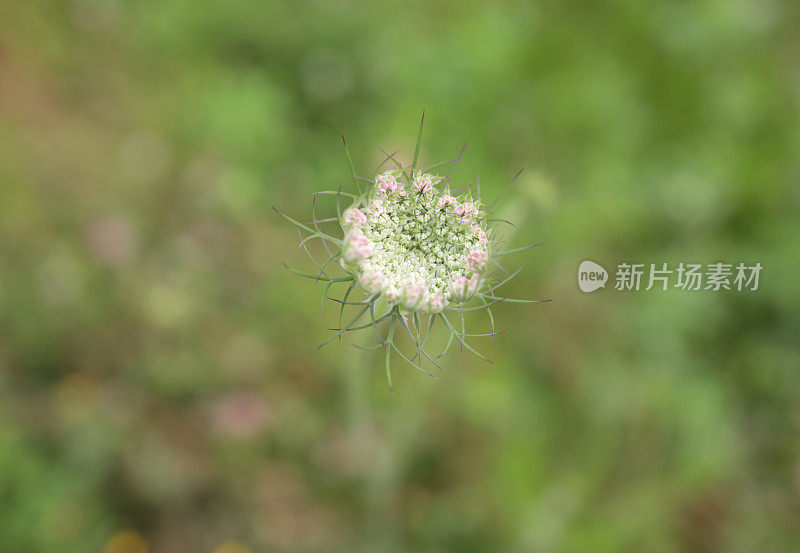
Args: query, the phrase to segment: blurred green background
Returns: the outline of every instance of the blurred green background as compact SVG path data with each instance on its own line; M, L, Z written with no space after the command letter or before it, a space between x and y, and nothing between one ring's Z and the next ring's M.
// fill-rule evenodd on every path
M800 116L800 5L790 0L450 2L259 2L255 0L32 0L0 3L0 551L7 553L485 552L800 552ZM443 360L447 373L438 382L395 360L395 394L388 392L381 356L334 343L316 351L336 317L319 318L321 288L282 269L281 260L308 270L312 265L296 252L297 232L269 208L274 203L296 218L310 219L311 192L349 184L339 133L345 133L358 170L369 175L385 147L409 161L421 109L427 110L422 156L426 164L450 158L469 140L456 182L473 183L477 172L490 198L523 166L527 169L500 212L518 225L506 234L511 244L546 243L515 258L508 268L531 264L506 290L515 297L553 299L547 304L497 306L494 317L511 334L475 343L496 362L493 367L455 349ZM613 268L617 263L760 262L764 267L757 292L579 292L575 269L587 257ZM320 217L335 212L330 198L319 201ZM477 315L475 333L489 326Z

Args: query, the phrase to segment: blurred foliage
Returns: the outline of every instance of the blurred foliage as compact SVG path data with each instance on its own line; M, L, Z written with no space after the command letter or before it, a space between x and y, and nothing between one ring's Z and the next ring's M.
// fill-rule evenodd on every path
M79 553L335 551L738 552L800 550L800 350L800 209L800 6L791 0L444 2L258 2L254 0L30 0L0 5L0 551ZM348 183L339 134L346 134L357 167L367 173L381 157L379 146L409 157L422 108L427 109L423 162L449 159L470 141L455 178L496 194L520 167L528 167L502 215L518 223L507 236L512 243L545 242L516 261L531 263L508 294L553 300L550 304L499 307L494 314L509 334L477 344L496 361L493 367L457 351L445 359L446 375L436 382L408 367L395 370L396 394L387 393L381 358L341 344L315 351L335 319L319 320L319 288L286 272L279 261L299 264L294 231L268 208L274 202L296 217L310 217L311 192ZM574 271L585 257L612 266L620 262L762 262L764 270L758 292L578 292Z

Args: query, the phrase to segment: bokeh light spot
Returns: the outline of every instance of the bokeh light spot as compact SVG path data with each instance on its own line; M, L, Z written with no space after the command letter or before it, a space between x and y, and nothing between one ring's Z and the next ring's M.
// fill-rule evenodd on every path
M140 533L132 530L127 530L116 533L112 536L107 543L104 549L104 553L149 553L149 548L145 539Z

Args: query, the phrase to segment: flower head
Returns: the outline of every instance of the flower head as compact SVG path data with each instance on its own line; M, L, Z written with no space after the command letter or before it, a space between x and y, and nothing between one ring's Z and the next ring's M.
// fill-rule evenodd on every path
M385 347L387 376L391 387L390 357L393 350L422 372L423 357L438 367L435 360L425 351L425 342L435 322L440 321L451 335L445 351L454 340L486 361L467 341L468 336L494 336L494 320L489 306L502 301L524 302L532 300L513 300L495 295L496 290L520 271L489 287L486 282L492 282L489 266L494 265L503 270L493 256L521 251L526 248L497 253L497 230L487 225L492 221L485 216L499 200L497 198L485 209L479 186L475 197L471 193L451 194L449 187L438 186L443 179L430 172L416 171L419 141L410 167L403 167L391 153L383 162L393 161L397 168L377 174L368 188L357 175L347 152L347 159L355 187L353 194L328 190L321 194L336 195L337 219L344 236L331 234L321 229L321 224L331 222L331 218L318 219L312 207L312 223L305 224L274 209L308 235L301 240L301 247L312 238L321 239L330 258L319 264L306 247L319 273L315 274L295 269L290 270L304 277L325 282L322 304L333 286L346 285L347 289L340 301L339 323L335 334L321 345L351 331L372 328L380 341L369 349ZM463 326L463 312L487 309L492 326L491 334L467 334ZM403 331L416 344L417 355L409 359L398 348L396 341ZM340 213L342 196L353 198L351 205ZM349 305L358 312L348 321L342 318ZM454 317L462 317L460 331L450 320ZM338 267L344 271L345 276L336 276L329 272ZM427 333L423 334L422 320L427 317ZM463 305L474 300L481 303L470 307Z
M480 212L471 202L459 203L455 197L437 190L434 185L442 180L434 175L418 172L410 186L415 193L404 196L392 193L403 186L393 173L377 175L372 193L363 200L363 211L355 205L343 213L342 228L349 229L353 221L358 220L359 239L348 236L343 251L344 259L353 263L363 288L370 293L390 293L387 302L398 303L403 310L429 313L440 312L451 302L460 303L472 296L475 286L470 289L471 293L454 293L454 283L466 274L480 274L485 270L487 258L485 232L478 223L466 224L464 206L469 206L468 211L472 217ZM367 278L368 286L363 285L363 274L379 274L384 277L379 285L373 278ZM455 210L442 209L454 205Z

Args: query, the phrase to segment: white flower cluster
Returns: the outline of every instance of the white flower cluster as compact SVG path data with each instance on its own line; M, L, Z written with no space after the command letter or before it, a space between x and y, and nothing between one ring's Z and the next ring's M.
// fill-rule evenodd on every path
M345 233L342 260L357 273L359 283L369 294L381 294L389 305L399 304L403 310L439 313L451 302L460 303L472 297L482 284L481 275L485 271L489 256L489 246L483 213L478 206L467 198L463 201L434 187L441 179L436 176L418 172L410 183L403 183L398 171L391 171L378 175L368 197L357 202L343 213L341 223Z

